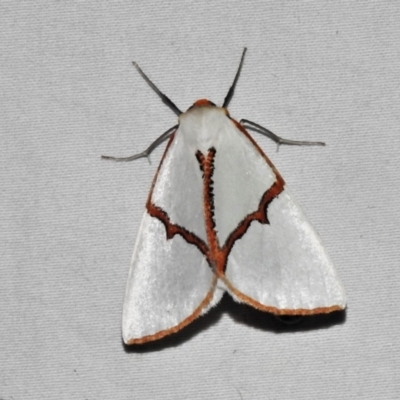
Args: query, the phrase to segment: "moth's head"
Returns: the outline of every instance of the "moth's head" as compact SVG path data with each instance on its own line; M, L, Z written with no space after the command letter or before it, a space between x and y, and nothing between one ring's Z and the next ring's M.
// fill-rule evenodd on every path
M211 109L219 109L224 110L224 113L229 116L229 112L228 112L227 108L226 108L222 106L218 106L214 103L206 99L199 99L191 106L190 106L184 114L190 111L201 110L206 111L204 110Z
M193 105L189 107L187 111L188 111L196 107L216 107L216 104L206 99L198 99Z
M229 112L226 108L219 106L210 101L205 99L198 100L184 112L180 114L178 119L180 125L184 120L187 123L198 125L198 124L211 123L211 124L216 123L214 119L220 117L221 115L230 118Z

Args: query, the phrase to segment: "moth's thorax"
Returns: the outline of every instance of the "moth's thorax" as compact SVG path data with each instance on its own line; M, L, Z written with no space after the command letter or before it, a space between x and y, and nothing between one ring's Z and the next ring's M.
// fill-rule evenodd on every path
M229 114L225 108L215 106L204 100L202 100L197 102L187 111L179 116L179 134L189 145L189 143L204 153L212 147L218 145L222 135L226 132L226 123L231 123L227 117Z

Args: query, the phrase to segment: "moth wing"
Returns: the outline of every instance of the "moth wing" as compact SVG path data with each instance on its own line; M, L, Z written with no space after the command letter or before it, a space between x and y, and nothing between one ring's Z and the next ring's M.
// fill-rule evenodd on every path
M196 246L189 244L178 234L167 240L166 229L163 223L158 219L151 216L146 212L143 218L133 254L127 285L123 310L123 320L122 327L123 339L126 344L137 344L159 339L169 334L176 332L191 322L218 301L222 295L222 291L216 287L217 278L209 266L204 256Z
M227 280L227 288L237 301L247 303L258 309L282 315L302 315L328 312L345 308L346 302L344 289L332 262L321 243L320 237L308 221L302 210L293 199L286 187L269 205L267 210L268 224L262 224L257 221L252 221L245 234L235 242L229 256L225 275Z

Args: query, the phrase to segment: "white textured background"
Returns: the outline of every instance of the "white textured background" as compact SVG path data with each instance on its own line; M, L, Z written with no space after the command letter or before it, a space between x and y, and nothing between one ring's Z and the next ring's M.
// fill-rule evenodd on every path
M43 399L289 399L400 399L400 268L400 2L390 1L200 1L94 1L0 2L0 180L0 400ZM232 117L252 119L285 138L326 141L327 148L282 147L277 154L275 144L257 134L253 135L276 165L322 237L342 277L349 297L347 314L309 319L290 329L268 316L237 305L227 298L218 308L171 339L134 350L125 349L120 338L121 307L130 258L149 187L163 149L154 151L151 165L144 159L126 165L100 161L100 154L123 156L139 152L177 121L173 113L164 106L132 67L131 61L136 59L159 87L183 110L203 96L220 105L233 79L243 47L249 47L244 69L230 109Z

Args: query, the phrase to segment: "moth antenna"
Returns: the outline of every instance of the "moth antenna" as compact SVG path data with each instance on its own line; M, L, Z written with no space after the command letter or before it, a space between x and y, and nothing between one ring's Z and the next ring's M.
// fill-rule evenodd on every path
M173 112L179 116L182 112L167 96L160 91L157 87L143 71L136 62L132 62L133 66L135 67L142 77L161 99L163 103L169 107Z
M241 70L244 62L244 58L247 50L247 48L245 47L242 54L240 63L233 82L224 100L223 107L226 108L227 108L234 94L235 88L240 75Z

